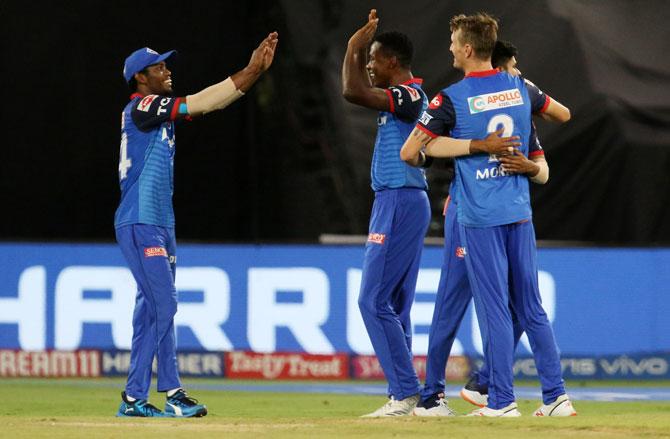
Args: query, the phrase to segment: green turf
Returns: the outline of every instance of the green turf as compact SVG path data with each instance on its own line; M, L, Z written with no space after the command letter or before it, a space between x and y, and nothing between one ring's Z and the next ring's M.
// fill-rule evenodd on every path
M601 402L579 401L575 403L579 416L566 419L529 417L540 401L518 400L523 417L514 419L454 418L431 419L410 417L391 419L359 419L359 415L374 410L384 402L384 397L377 396L242 392L194 390L193 395L208 405L211 414L201 419L131 419L114 417L119 401L119 392L123 385L123 380L4 380L0 381L0 390L6 401L0 409L0 437L25 438L43 437L64 438L85 438L128 437L147 438L183 435L187 437L320 437L453 437L494 438L569 437L573 438L608 437L670 437L670 402ZM454 398L449 404L459 413L466 413L474 407ZM156 406L162 406L164 395L154 394L150 399Z

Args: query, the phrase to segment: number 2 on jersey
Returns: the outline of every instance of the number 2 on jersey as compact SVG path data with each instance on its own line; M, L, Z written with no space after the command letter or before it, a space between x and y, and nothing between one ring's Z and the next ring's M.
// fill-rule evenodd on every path
M487 128L487 133L492 133L498 130L499 125L502 125L503 129L502 137L507 137L512 136L513 131L514 127L514 122L513 118L506 114L502 113L494 116L490 119ZM495 154L490 154L489 158L489 162L499 161Z

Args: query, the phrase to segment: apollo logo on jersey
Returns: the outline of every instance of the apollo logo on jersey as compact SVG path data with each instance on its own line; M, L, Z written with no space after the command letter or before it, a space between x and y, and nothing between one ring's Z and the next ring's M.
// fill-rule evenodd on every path
M370 233L368 237L367 242L383 245L385 240L386 236L385 234L375 233Z
M154 257L158 256L167 257L168 255L166 249L163 247L148 247L144 249L144 256L147 257Z
M148 112L150 107L152 103L158 96L156 95L148 95L141 99L137 107L137 109L144 112Z
M470 112L470 114L474 114L487 111L515 106L523 105L523 99L519 90L517 88L503 91L470 97L467 99Z

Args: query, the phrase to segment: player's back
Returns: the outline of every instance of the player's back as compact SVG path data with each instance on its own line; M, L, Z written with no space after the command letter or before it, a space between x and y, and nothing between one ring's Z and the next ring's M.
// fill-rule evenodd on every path
M425 174L423 169L410 166L400 159L400 150L427 105L427 98L421 87L422 79L414 78L404 83L390 87L386 91L389 98L390 111L380 111L378 118L378 129L372 161L371 177L373 190L377 191L389 189L406 188L414 188L427 189Z
M121 200L115 216L115 227L131 224L148 224L174 228L175 221L172 203L173 183L173 167L175 150L174 131L174 124L170 119L175 98L153 95L144 96L134 95L122 112L121 141L119 167L119 182L121 190Z
M504 136L519 136L522 144L519 149L524 155L528 155L528 140L530 136L530 99L522 78L492 70L467 76L461 81L442 91L452 102L455 115L455 123L451 132L453 138L483 138L502 127ZM501 169L499 160L493 155L477 154L456 158L456 185L458 189L454 195L458 202L459 221L464 225L485 227L511 223L531 218L530 200L527 177L519 175L508 175Z

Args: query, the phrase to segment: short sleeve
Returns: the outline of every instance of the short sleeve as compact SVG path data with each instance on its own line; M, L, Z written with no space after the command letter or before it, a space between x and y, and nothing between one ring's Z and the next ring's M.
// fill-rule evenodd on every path
M529 140L529 152L528 156L531 158L544 155L544 151L540 143L539 139L537 135L535 124L531 121L531 130Z
M385 91L389 99L390 112L394 114L399 118L404 120L408 120L413 122L417 120L423 108L423 101L421 92L413 87L406 85L398 85L387 88Z
M433 138L444 135L448 135L455 126L456 119L454 107L450 98L440 91L431 101L426 111L423 112L416 127Z
M182 116L187 116L179 112L179 107L181 103L185 102L184 98L178 97L163 96L157 95L147 95L141 99L132 107L131 116L136 126L141 130L148 130L167 121L173 121Z
M551 100L552 99L541 90L532 82L524 78L524 81L530 98L531 104L531 112L535 114L544 112L548 106Z

